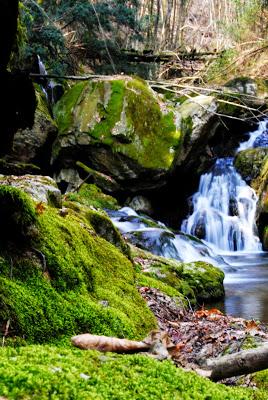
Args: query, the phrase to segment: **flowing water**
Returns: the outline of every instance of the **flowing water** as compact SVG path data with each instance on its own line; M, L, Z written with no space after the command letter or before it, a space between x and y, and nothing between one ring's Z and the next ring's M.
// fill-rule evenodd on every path
M182 222L182 232L194 235L203 239L207 245L211 246L216 254L221 255L228 266L223 266L225 273L225 300L217 305L228 314L240 317L257 319L268 322L268 280L268 254L262 251L262 247L258 237L255 222L255 216L258 199L253 189L251 189L236 171L233 165L233 159L229 158L217 159L211 171L201 176L198 192L192 198L192 214ZM248 140L240 144L238 151L260 146L268 147L268 125L267 120L259 123L258 128L250 134Z
M51 79L44 81L44 82L41 86L42 90L46 97L49 103L50 103L53 105L55 103L54 94L54 89L56 85L56 83L52 80ZM48 75L46 68L39 55L37 55L39 71L39 74L44 76Z
M253 318L268 322L268 268L268 253L262 251L262 246L257 234L255 222L255 216L258 199L253 189L249 187L235 169L232 158L219 158L209 172L201 176L198 191L191 198L192 213L182 223L181 232L175 233L161 223L157 223L149 218L140 216L134 211L127 207L119 211L109 212L114 223L128 239L132 243L155 254L176 259L184 262L199 261L206 261L221 267L225 273L225 290L226 294L224 302L216 305L228 314L249 319ZM268 147L268 119L259 123L258 128L249 134L249 138L240 145L237 151L245 150L254 147Z

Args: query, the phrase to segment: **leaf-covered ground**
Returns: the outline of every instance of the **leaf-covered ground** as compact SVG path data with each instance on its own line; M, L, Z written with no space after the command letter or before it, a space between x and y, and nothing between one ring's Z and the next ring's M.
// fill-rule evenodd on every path
M241 318L235 318L231 316L225 316L219 310L215 309L208 310L202 309L196 312L187 310L173 299L158 290L147 287L141 287L140 292L157 318L160 329L167 332L169 337L176 346L172 353L172 357L177 365L196 370L209 358L213 358L222 355L234 353L239 351L257 346L268 341L268 327L264 324L259 324L254 321L248 321Z

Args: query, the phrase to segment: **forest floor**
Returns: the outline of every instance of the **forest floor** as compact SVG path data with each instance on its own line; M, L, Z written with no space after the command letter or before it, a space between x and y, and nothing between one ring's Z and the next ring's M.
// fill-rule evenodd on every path
M256 321L233 317L229 315L225 315L215 308L208 310L202 307L199 311L187 310L177 304L175 301L158 290L146 287L141 287L140 292L157 319L160 330L166 332L169 338L175 346L171 352L171 356L176 365L184 368L188 370L199 370L205 363L207 359L215 358L219 356L236 353L242 350L251 349L268 342L268 325ZM252 379L252 375L245 376L226 379L220 382L230 385L238 385L250 387L255 387L255 383Z

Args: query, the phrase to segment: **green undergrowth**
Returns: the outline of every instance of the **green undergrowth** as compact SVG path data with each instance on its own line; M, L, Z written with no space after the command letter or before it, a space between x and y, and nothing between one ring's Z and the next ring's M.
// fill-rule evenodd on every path
M2 250L0 262L0 325L4 331L7 321L10 321L9 335L22 337L31 342L39 342L52 341L62 336L86 332L110 335L121 337L138 338L144 337L155 325L155 319L136 289L135 284L135 273L132 263L114 246L99 236L90 222L90 218L71 210L66 217L60 216L57 209L47 207L38 217L38 234L33 247L21 247L16 243L9 244L9 248Z
M83 351L77 349L43 346L30 346L15 349L5 348L0 349L0 395L7 396L9 400L43 399L104 400L154 400L158 399L165 400L233 400L268 399L267 395L263 392L239 388L230 388L213 383L190 372L186 372L177 368L169 361L160 362L143 355L120 356L109 353L105 355L97 352Z

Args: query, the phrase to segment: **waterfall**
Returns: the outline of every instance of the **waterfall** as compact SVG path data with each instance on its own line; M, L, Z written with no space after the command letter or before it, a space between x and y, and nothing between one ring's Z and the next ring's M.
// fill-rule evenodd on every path
M56 85L54 81L52 80L46 80L41 86L42 90L44 93L49 103L50 103L53 105L55 103L54 94L54 89ZM39 55L37 55L38 64L39 70L40 75L44 75L44 76L48 75L46 68Z
M249 187L239 174L235 170L232 158L220 158L216 162L211 171L201 176L198 192L193 195L192 200L192 204L193 212L187 219L183 221L181 229L185 233L193 235L215 246L218 251L224 251L228 252L239 251L244 251L248 252L261 251L262 247L258 237L255 222L255 216L258 199L253 189ZM252 147L263 146L268 144L267 125L267 121L263 121L258 124L258 129L249 135L249 139L240 145L238 151L244 150Z

